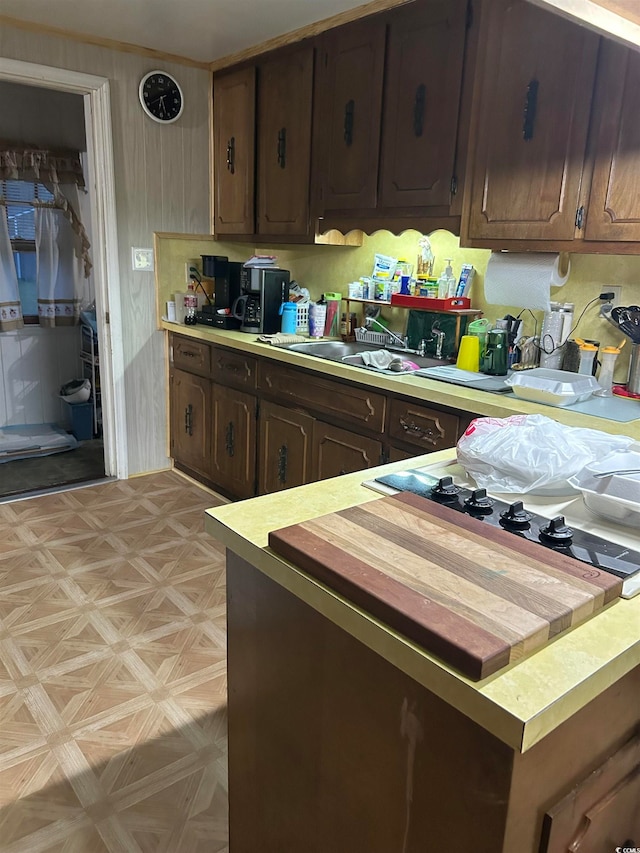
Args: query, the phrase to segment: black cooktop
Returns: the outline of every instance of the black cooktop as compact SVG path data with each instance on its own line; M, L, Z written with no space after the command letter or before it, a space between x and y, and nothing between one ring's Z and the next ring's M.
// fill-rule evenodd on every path
M593 567L625 579L640 571L640 553L632 551L624 546L601 538L579 529L569 527L561 515L550 519L526 510L521 500L511 504L489 497L484 489L469 490L456 485L451 476L439 478L416 469L377 477L376 481L400 491L408 491L447 507L453 512L469 515L493 527L501 528L515 535L576 559Z

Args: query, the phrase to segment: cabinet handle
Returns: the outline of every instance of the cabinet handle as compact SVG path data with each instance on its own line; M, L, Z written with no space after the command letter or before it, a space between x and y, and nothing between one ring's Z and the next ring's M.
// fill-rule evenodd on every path
M279 449L278 454L278 481L285 485L287 478L288 449L286 445L282 445Z
M228 456L233 457L235 452L234 441L234 426L233 422L229 422L226 429L225 439L225 443L226 451Z
M286 165L286 128L281 128L278 133L277 154L277 160L280 167L284 169Z
M192 422L193 408L192 404L188 404L185 410L185 431L188 435L193 436L193 424Z
M400 419L400 424L403 430L418 439L425 440L429 443L435 445L444 437L444 432L438 426L438 434L430 427L422 427L413 421L408 421L403 418Z
M354 113L355 109L355 101L352 99L345 104L344 125L344 140L347 146L351 146L353 142Z
M227 168L232 175L235 173L235 137L232 136L227 142L226 157L226 164Z
M420 138L423 134L424 128L424 119L426 103L426 88L425 84L419 84L416 90L414 105L413 127L415 136Z
M529 141L533 138L535 121L537 108L537 101L539 85L539 80L532 79L527 88L524 107L523 135L524 141Z

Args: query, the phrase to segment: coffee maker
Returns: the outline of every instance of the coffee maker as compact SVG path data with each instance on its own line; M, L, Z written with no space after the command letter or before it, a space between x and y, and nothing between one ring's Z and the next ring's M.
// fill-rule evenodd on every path
M203 324L226 329L237 329L241 326L239 320L232 315L231 310L233 304L240 294L240 279L243 266L242 262L230 262L226 256L218 256L202 255L202 265L204 277L214 280L213 290L214 300L214 305L204 305L196 315L197 322Z
M243 267L240 274L240 295L233 304L232 315L241 321L240 331L259 334L272 334L280 331L280 306L287 300L290 277L290 271L272 268L267 269Z

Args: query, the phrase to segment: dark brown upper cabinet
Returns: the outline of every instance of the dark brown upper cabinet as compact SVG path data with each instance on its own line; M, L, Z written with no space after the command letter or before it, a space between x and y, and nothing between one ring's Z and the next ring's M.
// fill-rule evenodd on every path
M215 211L214 216L214 233L228 235L254 233L255 226L255 67L246 67L239 70L216 73L213 79L214 184Z
M309 200L310 183L313 70L314 52L312 46L308 45L294 51L290 51L258 65L258 90L257 233L271 235L307 235L310 231Z
M452 209L457 186L463 175L456 176L462 142L461 103L468 31L467 0L421 0L383 14L376 15L326 33L322 40L316 83L316 134L318 153L315 170L319 187L317 209L325 227L402 230L408 227L448 227L458 231L460 210Z
M585 219L585 241L618 241L622 243L640 243L640 53L609 40L602 40L592 121L593 133L593 173ZM639 251L637 245L627 247L633 251ZM614 251L623 251L619 245Z
M321 204L323 209L347 210L376 207L378 160L381 122L386 25L385 19L377 16L329 31L323 39L318 82L318 109L316 117L321 147Z
M379 205L390 208L405 207L442 208L448 212L456 180L455 171L456 151L465 41L467 2L442 1L424 2L404 8L389 18L388 30L379 187Z
M470 140L470 178L467 182L461 237L461 245L495 247L525 243L528 249L574 242L580 222L586 147L599 38L593 33L524 0L493 0L484 4L479 39L481 55L473 104Z

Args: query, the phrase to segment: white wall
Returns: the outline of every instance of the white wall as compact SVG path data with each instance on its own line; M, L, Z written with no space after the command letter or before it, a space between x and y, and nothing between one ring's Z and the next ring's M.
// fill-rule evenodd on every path
M0 385L0 426L49 423L54 423L64 427L69 425L68 408L57 396L61 385L73 379L82 377L80 358L80 327L43 328L35 326L27 326L23 329L0 334L0 372L4 380Z
M116 188L121 296L125 366L124 375L114 380L123 383L125 393L129 474L167 467L164 348L163 333L156 330L154 275L149 272L132 272L131 267L131 247L152 247L154 231L185 233L209 233L209 110L210 76L207 71L77 42L73 40L21 30L4 25L0 30L0 56L102 76L110 79ZM143 112L138 101L138 83L143 74L160 66L175 75L185 94L185 111L176 123L164 126L152 121Z

